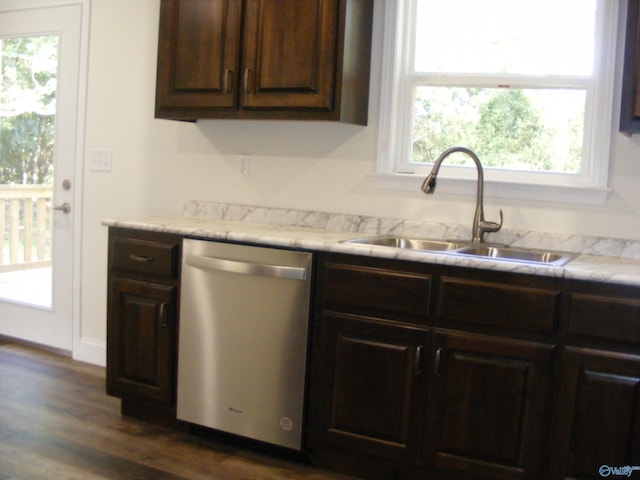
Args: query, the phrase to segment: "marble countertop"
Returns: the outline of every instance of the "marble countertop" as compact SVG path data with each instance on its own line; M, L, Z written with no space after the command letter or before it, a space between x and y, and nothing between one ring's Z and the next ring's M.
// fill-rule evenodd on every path
M327 251L387 258L391 258L443 265L448 265L580 280L591 280L610 283L640 286L640 259L606 255L580 254L563 267L464 256L385 247L374 247L363 245L343 243L344 240L388 232L380 231L363 233L359 228L357 232L352 228L332 228L325 223L320 226L308 226L310 222L303 222L304 226L287 224L287 222L273 222L268 218L262 218L263 222L247 221L245 216L241 219L215 218L199 214L193 215L120 219L105 219L102 223L107 226L173 233L216 240L222 240L319 251ZM453 238L430 236L427 238Z

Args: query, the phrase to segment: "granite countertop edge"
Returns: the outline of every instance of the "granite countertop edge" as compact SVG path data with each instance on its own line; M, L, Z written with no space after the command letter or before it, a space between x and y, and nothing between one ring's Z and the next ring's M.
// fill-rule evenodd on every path
M342 243L346 240L366 236L358 232L265 223L257 223L181 215L183 216L112 219L103 219L102 224L107 226L178 234L191 237L318 251L325 251L453 266L536 275L547 277L594 281L635 286L640 286L640 260L635 259L598 255L580 254L564 266L555 266L481 258L385 247L374 247L356 244Z

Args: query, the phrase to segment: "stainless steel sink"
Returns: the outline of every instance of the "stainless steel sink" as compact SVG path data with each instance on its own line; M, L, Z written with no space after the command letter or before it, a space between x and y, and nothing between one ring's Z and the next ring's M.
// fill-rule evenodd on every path
M473 245L475 246L466 247L456 250L456 254L498 259L518 262L544 264L562 266L577 256L573 253L531 249L526 249L514 247L498 247L483 245Z
M344 243L351 243L372 246L377 246L426 251L443 252L456 250L467 246L471 246L473 242L440 240L420 239L390 235L375 236L345 240Z
M368 237L345 240L344 243L349 243L380 247L388 247L467 256L525 263L543 264L557 266L563 266L578 255L573 253L548 250L530 249L493 244L477 243L469 241L447 240L433 240L391 235L381 235Z

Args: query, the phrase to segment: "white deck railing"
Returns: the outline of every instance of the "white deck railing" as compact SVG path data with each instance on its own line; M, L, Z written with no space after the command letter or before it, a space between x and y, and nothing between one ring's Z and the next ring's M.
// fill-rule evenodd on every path
M0 272L32 268L38 268L51 265L51 230L52 220L51 209L52 187L42 185L0 185Z

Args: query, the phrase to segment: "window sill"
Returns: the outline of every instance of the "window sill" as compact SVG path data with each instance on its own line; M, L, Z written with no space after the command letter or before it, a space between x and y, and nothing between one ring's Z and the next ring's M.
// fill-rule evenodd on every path
M484 180L484 196L489 197L533 201L537 202L575 204L599 206L604 204L612 189L603 187L568 186L562 185L537 185L524 183ZM386 190L409 191L419 192L424 179L424 175L407 174L371 173L370 176L373 182L378 188ZM437 194L462 195L476 195L476 179L462 179L439 177Z

